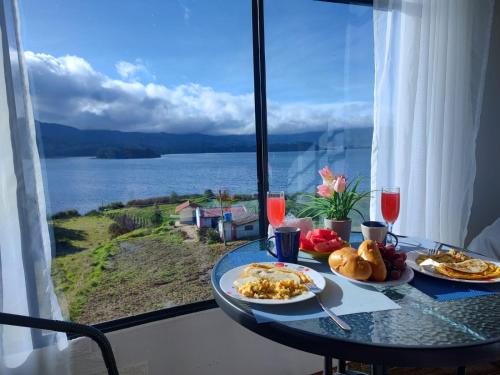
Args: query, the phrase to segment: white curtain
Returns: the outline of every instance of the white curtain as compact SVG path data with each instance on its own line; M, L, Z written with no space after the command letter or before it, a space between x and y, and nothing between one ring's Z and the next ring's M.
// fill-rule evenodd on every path
M50 274L51 254L39 155L36 145L35 128L29 93L28 82L20 44L17 5L15 0L0 0L0 46L1 50L0 61L0 261L0 312L54 319L62 319L61 312L54 292ZM0 325L0 373L8 374L23 365L34 349L52 345L56 345L61 349L67 346L66 335L4 325Z
M490 0L374 0L374 43L375 59L374 126L371 182L372 190L378 190L385 186L399 186L401 190L401 206L399 218L394 227L396 233L418 236L462 246L470 214L475 173L475 145L478 130L494 2ZM380 193L371 202L371 217L380 220Z

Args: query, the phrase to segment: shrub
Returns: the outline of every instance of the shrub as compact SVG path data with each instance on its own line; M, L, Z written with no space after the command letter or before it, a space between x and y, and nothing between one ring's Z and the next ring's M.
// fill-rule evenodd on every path
M94 209L90 211L85 214L85 216L98 216L102 214L97 210Z
M98 211L102 211L116 209L120 209L125 207L125 205L121 202L115 201L117 202L112 202L108 204L100 206Z
M64 219L81 216L79 212L78 211L74 209L69 209L71 210L61 211L56 213L51 216L52 221L53 220L60 219Z
M111 223L108 228L108 232L110 236L112 239L117 237L123 234L127 233L127 231L117 223L115 222L113 223Z
M151 223L155 226L161 225L161 224L163 221L163 219L161 211L159 208L159 207L156 203L155 208L153 215L151 219Z

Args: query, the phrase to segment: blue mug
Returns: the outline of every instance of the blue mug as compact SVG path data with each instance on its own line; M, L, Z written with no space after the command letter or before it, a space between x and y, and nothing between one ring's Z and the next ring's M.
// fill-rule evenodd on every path
M300 239L300 228L294 227L279 227L274 230L274 236L269 237L267 244L267 250L271 255L275 257L281 262L294 263L298 262L299 247ZM276 254L271 249L273 242L269 240L275 237L276 249Z

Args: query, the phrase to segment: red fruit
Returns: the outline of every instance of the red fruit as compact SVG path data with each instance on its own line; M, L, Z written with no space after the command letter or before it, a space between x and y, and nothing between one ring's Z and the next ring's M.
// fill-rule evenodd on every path
M309 240L315 245L321 243L328 241L326 240L322 237L314 235L309 238Z
M388 244L384 247L389 250L390 249L395 251L395 245L393 244Z
M384 254L385 252L386 257L392 259L396 254L395 249L396 248L387 246L385 249Z
M399 257L393 260L393 268L397 270L402 271L405 269L405 264L404 260L400 257Z
M306 250L310 251L314 251L314 245L311 241L306 238L301 238L300 241L300 248Z
M306 235L306 239L310 240L313 235L313 231L308 231Z
M401 272L398 270L392 270L391 273L391 279L394 280L398 280L401 276Z
M334 250L337 250L343 247L344 245L343 239L337 238L329 241L328 242Z
M316 229L313 231L313 235L316 236L323 238L325 240L330 240L334 238L331 230L327 229L323 229L319 228L320 229Z
M320 252L331 252L335 250L337 250L331 245L330 241L325 241L327 242L322 242L315 245L314 247L315 251Z

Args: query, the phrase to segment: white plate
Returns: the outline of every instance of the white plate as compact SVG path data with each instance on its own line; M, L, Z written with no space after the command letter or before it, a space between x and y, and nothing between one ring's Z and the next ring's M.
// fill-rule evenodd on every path
M362 281L353 279L346 276L338 272L331 268L331 270L334 274L339 276L356 284L363 285L373 286L378 287L391 287L401 285L409 282L414 278L414 273L412 269L407 265L401 276L398 280L391 280L382 282L368 281Z
M303 301L314 297L313 293L308 291L299 295L286 300L262 299L248 298L240 295L234 287L233 284L235 280L239 278L243 271L249 264L240 266L227 271L221 278L219 283L221 290L229 296L239 300L259 304L277 305L293 303ZM325 279L321 274L314 270L305 266L290 263L274 262L262 262L253 264L266 264L280 267L281 266L288 269L302 272L310 277L318 288L322 290L325 288Z
M421 266L416 263L417 258L421 255L427 255L427 251L423 250L415 250L407 253L407 259L406 261L407 265L417 271L430 276L442 279L461 282L470 283L488 284L500 282L500 277L494 279L482 280L475 280L457 279L448 277L439 273L435 272L433 266ZM463 251L464 254L474 258L485 260L498 266L500 266L500 262L495 261L489 258L473 253Z

